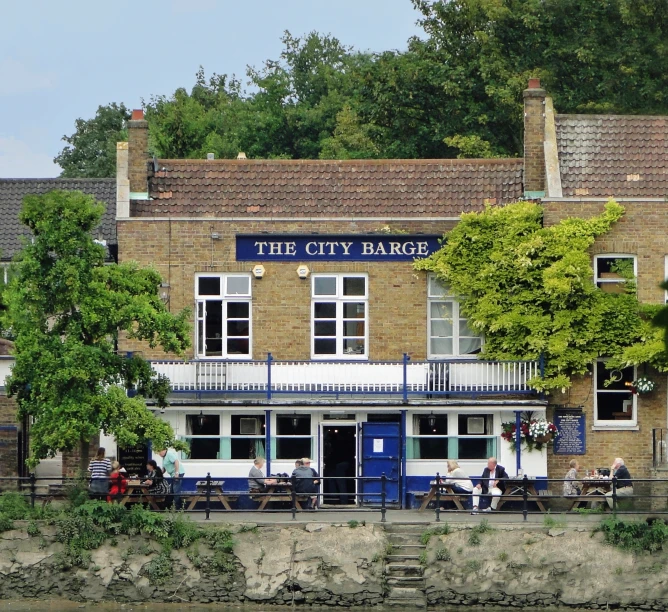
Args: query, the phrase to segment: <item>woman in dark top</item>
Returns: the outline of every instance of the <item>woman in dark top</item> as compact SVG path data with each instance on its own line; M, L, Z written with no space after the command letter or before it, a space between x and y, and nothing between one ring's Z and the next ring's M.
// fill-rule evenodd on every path
M158 467L155 460L149 460L146 465L148 473L146 479L142 482L149 485L148 493L152 495L159 496L164 496L169 495L170 491L167 482L165 481L162 469Z

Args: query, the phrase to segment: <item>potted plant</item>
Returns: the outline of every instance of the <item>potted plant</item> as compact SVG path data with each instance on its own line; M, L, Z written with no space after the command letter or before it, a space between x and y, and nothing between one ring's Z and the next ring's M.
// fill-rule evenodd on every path
M656 383L652 380L644 376L633 381L631 389L632 393L637 394L648 394L654 391L656 387Z
M534 419L532 413L522 415L520 426L520 434L521 444L525 444L529 452L533 450L541 451L543 447L552 442L559 434L558 430L554 424L544 419ZM516 422L507 422L502 424L502 432L501 437L509 443L513 452L517 452L516 429Z

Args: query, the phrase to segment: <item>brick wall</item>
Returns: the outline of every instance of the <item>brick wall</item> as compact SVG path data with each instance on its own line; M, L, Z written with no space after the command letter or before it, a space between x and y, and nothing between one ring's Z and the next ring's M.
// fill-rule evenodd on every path
M121 261L135 260L144 265L153 265L170 285L170 310L177 312L184 308L193 309L195 273L250 272L253 262L235 262L235 234L267 232L271 234L299 233L366 234L376 231L386 224L383 220L358 222L342 221L249 222L201 221L161 221L136 219L118 222L119 252ZM369 357L374 360L398 360L405 351L415 359L426 359L427 343L426 274L414 271L411 262L387 262L306 262L312 273L331 272L361 272L369 275ZM266 273L263 279L252 279L253 359L263 359L269 351L278 359L310 359L311 282L298 278L296 271L299 262L265 262ZM392 230L404 230L410 233L442 234L453 226L455 222L415 222L390 223ZM146 358L165 358L164 352L150 350L141 344L124 340L121 350L142 350ZM212 231L221 234L221 240L210 239Z
M130 192L141 193L148 192L147 175L148 147L148 122L143 119L143 112L139 111L133 111L132 120L128 121L128 147L129 151L128 160L128 175L130 186Z
M0 395L0 477L18 476L18 423L16 419L16 413L17 407L14 399L6 397L5 395ZM0 484L0 489L8 488L7 484Z
M666 412L667 400L666 375L649 370L647 375L658 383L657 389L651 394L638 397L638 431L592 431L594 412L594 382L591 376L576 379L568 395L554 397L549 400L557 404L583 405L586 416L587 430L587 454L579 459L582 465L589 469L610 465L615 457L620 456L624 458L632 475L638 478L649 478L652 464L652 428L666 428L667 419ZM597 240L591 250L592 255L610 253L636 255L638 268L638 293L641 301L649 303L664 303L664 291L657 286L664 278L665 256L668 252L668 219L665 202L623 202L627 214L608 233ZM544 224L549 226L569 217L587 218L603 212L604 202L578 201L574 202L544 202L545 211ZM567 470L570 457L553 455L550 450L548 457L549 473L555 477L563 477ZM641 492L646 486L640 486Z

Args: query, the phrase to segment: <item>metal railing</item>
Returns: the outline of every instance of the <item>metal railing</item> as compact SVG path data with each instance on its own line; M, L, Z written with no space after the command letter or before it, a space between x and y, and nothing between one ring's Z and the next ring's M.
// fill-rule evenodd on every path
M406 401L410 395L440 396L464 394L526 394L535 392L530 385L531 381L542 376L542 361L483 361L472 359L457 359L412 362L406 353L401 361L289 361L275 360L269 352L265 361L227 361L198 360L186 362L180 361L152 361L151 364L156 373L168 376L173 393L263 394L268 399L280 394L363 394L400 395Z

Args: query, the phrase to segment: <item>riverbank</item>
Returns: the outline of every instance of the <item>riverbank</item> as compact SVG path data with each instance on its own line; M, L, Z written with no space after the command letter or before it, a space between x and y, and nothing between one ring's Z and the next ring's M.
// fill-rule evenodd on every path
M180 516L163 533L145 526L136 534L109 535L95 547L85 533L71 534L77 523L72 517L64 522L15 522L14 529L0 533L0 598L123 603L127 606L145 603L217 604L227 606L255 605L367 607L427 605L441 609L462 606L490 609L511 606L533 610L563 607L582 609L664 610L668 608L667 555L662 549L651 554L636 554L605 544L603 532L592 534L592 527L561 524L552 519L545 524L496 525L480 521L444 525L335 523L315 522L293 525L218 524L202 527Z

